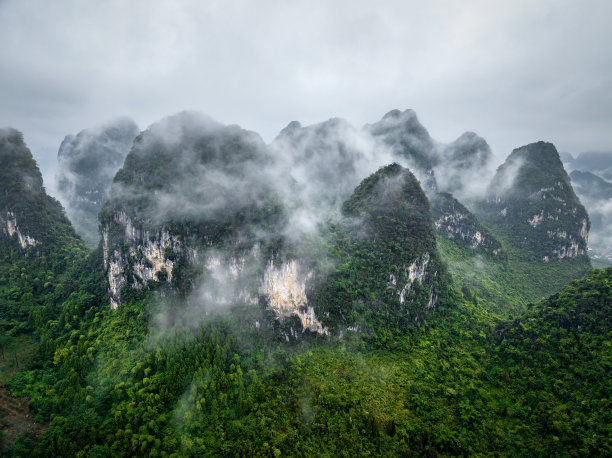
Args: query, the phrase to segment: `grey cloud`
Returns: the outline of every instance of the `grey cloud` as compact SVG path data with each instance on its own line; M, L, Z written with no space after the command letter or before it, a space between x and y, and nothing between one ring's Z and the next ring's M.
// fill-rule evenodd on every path
M446 142L471 129L487 139L500 160L516 146L538 140L553 141L561 151L608 150L611 142L612 105L608 89L611 83L612 49L608 20L612 13L612 4L605 0L581 2L485 2L474 0L460 3L440 0L431 2L303 2L173 2L153 1L86 3L6 0L0 4L0 37L2 41L0 83L0 125L11 125L23 131L46 176L53 176L54 160L44 156L53 154L65 135L125 113L144 125L187 107L204 111L225 122L235 122L261 133L269 141L287 120L299 118L308 125L335 114L359 126L393 106L413 106L437 138Z

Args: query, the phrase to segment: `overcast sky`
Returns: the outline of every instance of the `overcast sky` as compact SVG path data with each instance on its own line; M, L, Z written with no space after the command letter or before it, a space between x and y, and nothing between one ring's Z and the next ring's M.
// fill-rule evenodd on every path
M133 118L142 129L161 118L184 109L199 110L226 124L237 124L260 133L268 143L291 119L309 124L340 116L357 126L380 119L391 108L413 108L432 136L442 142L451 141L468 129L485 137L497 155L506 156L513 148L537 140L553 141L559 150L576 153L589 150L612 151L612 0L570 0L344 1L131 0L52 1L0 0L0 125L20 129L44 172L47 188L51 190L57 150L64 136L124 115Z

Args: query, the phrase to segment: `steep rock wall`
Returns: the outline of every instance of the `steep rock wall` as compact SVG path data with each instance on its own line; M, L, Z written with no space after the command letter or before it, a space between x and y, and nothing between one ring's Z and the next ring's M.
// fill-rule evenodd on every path
M284 263L277 268L271 259L265 271L262 286L262 290L267 300L268 307L279 320L292 316L297 317L302 325L302 331L307 330L321 334L329 334L328 328L324 327L315 315L314 308L308 304L306 290L307 282L312 279L312 272L302 273L297 261L293 260Z
M104 265L107 271L107 278L109 286L109 300L112 308L116 308L121 304L120 290L128 284L137 289L151 281L164 281L169 284L172 280L172 271L175 264L177 255L183 253L192 258L197 257L197 252L184 246L177 238L164 229L152 233L135 226L125 212L117 211L113 215L112 223L104 226L102 232L104 259ZM110 232L123 229L123 235L124 245L120 248L109 244Z
M27 234L22 233L17 224L17 220L15 215L12 211L8 211L6 217L6 221L4 226L3 224L3 232L10 237L16 236L16 237L21 248L24 249L35 246L39 243L36 239L32 237Z

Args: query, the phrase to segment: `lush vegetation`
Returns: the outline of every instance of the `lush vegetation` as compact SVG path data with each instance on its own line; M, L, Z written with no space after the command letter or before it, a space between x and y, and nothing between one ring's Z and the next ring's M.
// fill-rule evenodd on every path
M610 438L610 324L612 268L571 284L561 293L530 307L520 318L495 323L482 308L455 292L455 307L439 307L435 317L406 335L369 343L353 333L340 340L303 342L290 347L278 346L270 334L245 330L237 319L215 319L196 329L177 328L165 329L153 325L159 305L152 293L134 297L114 312L92 295L73 293L62 304L58 322L40 323L35 329L37 346L28 368L7 381L13 395L28 394L39 421L51 421L35 453L57 456L185 455L190 456L230 454L263 455L290 454L344 455L383 454L447 454L496 453L505 454L611 453Z
M328 254L337 268L325 277L323 283L314 294L315 309L331 329L337 329L339 323L343 326L357 327L366 335L381 336L387 332L404 334L408 328L422 322L432 309L436 300L444 304L448 302L448 280L445 269L438 256L429 203L418 182L411 172L395 163L383 168L363 181L343 206L343 218L339 223L331 225L327 240L329 248ZM422 267L421 278L410 278L410 263L415 272ZM399 297L405 285L409 285L405 292Z

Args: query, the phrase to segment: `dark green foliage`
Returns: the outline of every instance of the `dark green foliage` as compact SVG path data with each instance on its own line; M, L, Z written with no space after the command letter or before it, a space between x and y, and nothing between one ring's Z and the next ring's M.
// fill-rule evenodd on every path
M67 219L59 202L47 195L42 185L42 177L29 149L25 146L21 133L12 129L2 129L0 133L0 237L0 333L15 337L36 327L37 323L55 318L57 304L78 286L67 279L65 271L87 253ZM11 236L10 229L14 231Z
M505 387L515 399L514 415L524 418L522 432L527 448L538 454L607 455L612 454L612 404L610 400L612 393L609 377L612 366L612 355L609 338L612 327L612 268L593 272L583 279L570 284L561 292L531 307L523 317L498 326L493 335L493 341L497 345L493 362L494 369L505 380Z
M343 206L344 220L330 226L329 253L336 266L335 271L322 279L322 284L313 294L317 316L325 317L324 322L336 330L340 326L358 326L364 333L374 335L383 328L392 332L404 332L416 323L420 323L433 310L438 299L443 303L447 300L445 269L438 259L429 203L415 177L407 170L395 163L383 168L363 181L356 189L353 195ZM409 268L418 273L419 278L409 278Z
M589 219L586 211L575 194L554 146L550 143L538 142L514 150L503 165L499 167L490 187L486 200L477 206L477 215L486 223L499 225L506 228L514 246L523 248L533 253L533 260L545 261L550 259L586 255L587 234L590 227ZM584 275L582 271L575 276Z
M80 243L59 202L46 194L42 181L42 176L29 150L25 144L21 133L11 128L0 130L0 194L0 221L3 241L8 233L7 224L9 220L14 220L19 231L24 235L31 237L37 241L36 246L29 246L25 249L33 256L47 255L62 259L62 250L66 246ZM14 246L18 246L17 241L17 234L10 238L15 241ZM7 241L3 242L8 244L3 252L7 252L11 244Z
M124 303L116 312L105 309L82 321L85 326L61 339L50 368L25 373L10 382L14 393L29 393L34 408L44 416L56 412L38 448L46 455L89 456L96 453L124 456L177 453L183 456L220 455L337 455L484 454L521 455L526 451L542 454L607 454L610 450L610 386L607 376L611 365L609 343L612 269L596 272L529 310L525 316L492 327L476 305L457 300L458 308L445 309L434 324L429 322L408 336L388 338L380 350L367 349L352 333L341 342L299 344L284 350L259 331L240 330L240 319L213 320L199 330L161 329L145 324L156 312L148 295L143 302Z

